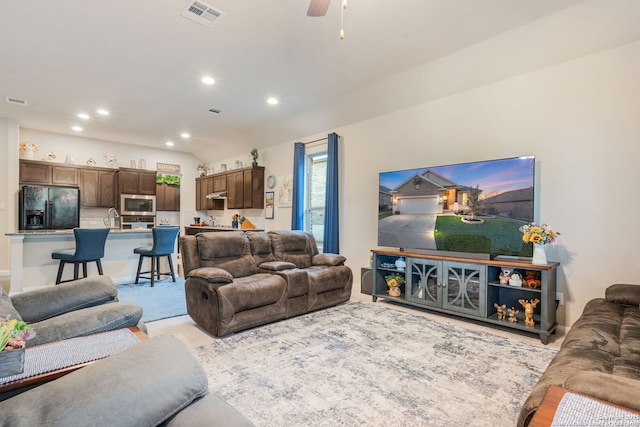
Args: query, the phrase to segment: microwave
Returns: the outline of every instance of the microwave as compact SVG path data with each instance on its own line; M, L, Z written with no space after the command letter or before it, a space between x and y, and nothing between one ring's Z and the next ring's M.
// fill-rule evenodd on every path
M122 194L120 201L120 215L147 216L156 216L156 196L152 195L140 195Z

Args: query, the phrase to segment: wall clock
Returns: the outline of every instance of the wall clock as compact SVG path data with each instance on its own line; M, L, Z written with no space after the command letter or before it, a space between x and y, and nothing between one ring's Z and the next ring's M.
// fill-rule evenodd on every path
M270 175L267 179L267 187L271 189L275 187L276 183L276 178L274 175Z

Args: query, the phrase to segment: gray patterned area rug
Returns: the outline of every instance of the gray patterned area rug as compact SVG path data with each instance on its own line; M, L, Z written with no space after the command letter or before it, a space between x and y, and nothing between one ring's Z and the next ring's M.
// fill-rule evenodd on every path
M193 350L207 372L210 392L222 398L258 426L476 426L515 425L520 407L556 352L549 348L466 328L388 308L357 302L349 302L342 305L235 334Z

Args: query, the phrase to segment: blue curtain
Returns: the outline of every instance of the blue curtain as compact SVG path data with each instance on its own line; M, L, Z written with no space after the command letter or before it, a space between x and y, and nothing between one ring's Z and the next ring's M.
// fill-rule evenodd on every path
M328 134L328 149L325 205L323 253L339 253L339 212L338 181L338 144L339 136L335 133Z
M305 144L298 142L294 144L293 184L292 197L292 207L291 230L304 230L304 192L305 188L304 183L305 171Z

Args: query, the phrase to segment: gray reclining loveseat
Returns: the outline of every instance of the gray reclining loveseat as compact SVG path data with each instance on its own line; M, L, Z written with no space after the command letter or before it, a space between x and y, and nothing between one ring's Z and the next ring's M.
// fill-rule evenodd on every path
M351 269L344 265L345 257L335 254L319 254L313 235L300 231L273 231L269 232L247 231L231 231L226 232L200 233L194 236L182 236L180 240L184 273L187 278L185 284L188 313L195 322L212 335L221 336L349 301L353 278Z

